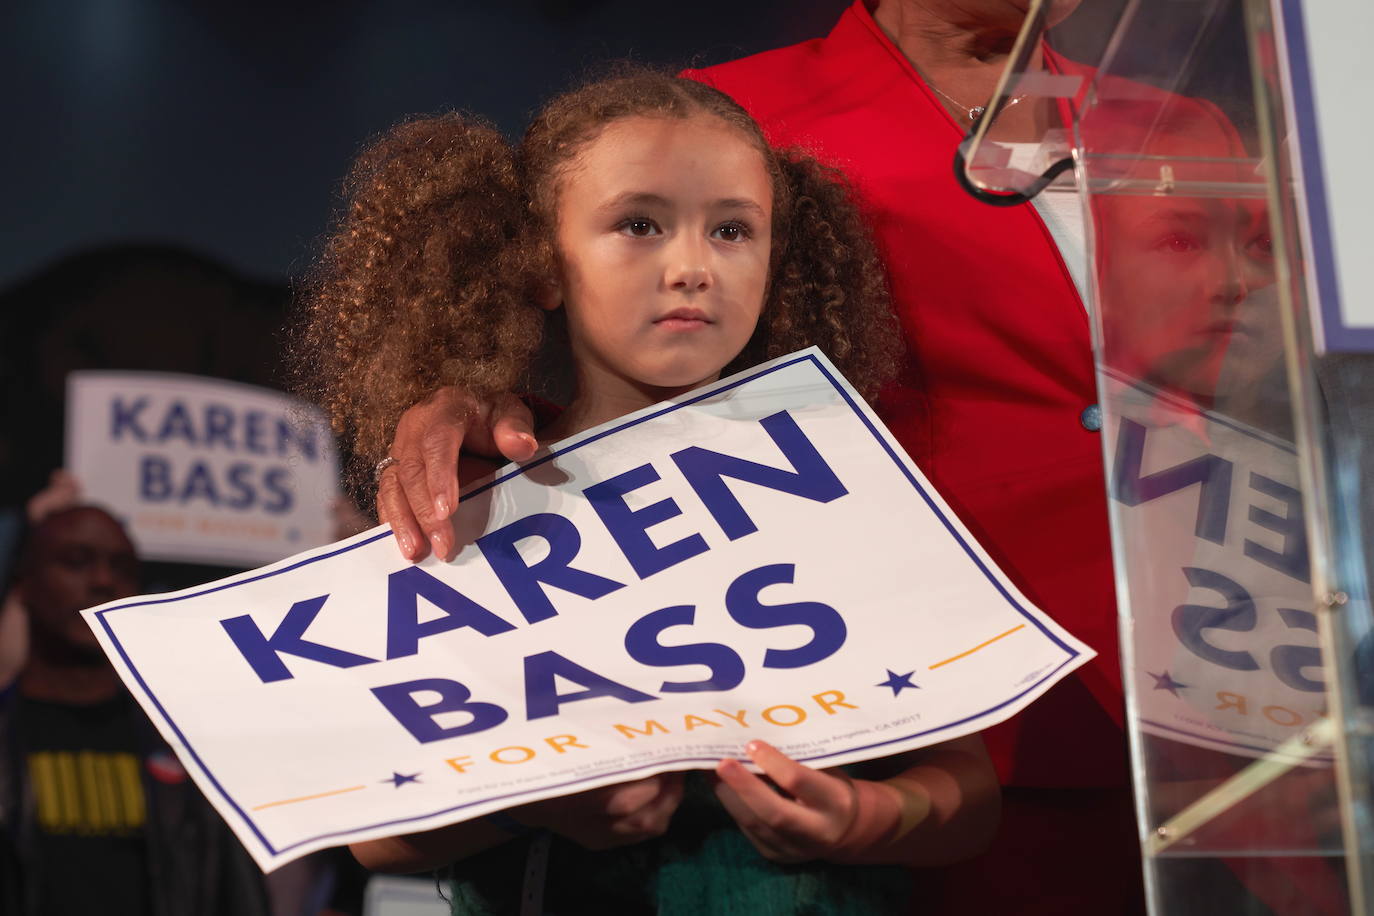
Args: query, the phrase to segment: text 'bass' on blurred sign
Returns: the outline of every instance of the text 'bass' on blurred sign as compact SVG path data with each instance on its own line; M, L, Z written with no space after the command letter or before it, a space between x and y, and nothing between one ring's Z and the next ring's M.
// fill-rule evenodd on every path
M385 527L213 584L165 595L121 600L84 613L114 665L207 796L265 870L325 846L435 828L521 804L668 771L710 768L760 738L810 766L829 767L894 754L976 732L1015 713L1094 654L1029 604L986 556L864 404L819 352L810 349L587 431L466 491L455 516L462 547L452 561L405 562Z
M84 371L71 373L68 379L65 464L79 478L86 500L107 507L126 524L143 559L256 567L332 539L331 505L338 491L338 463L332 436L322 412L284 393L229 381L171 373Z

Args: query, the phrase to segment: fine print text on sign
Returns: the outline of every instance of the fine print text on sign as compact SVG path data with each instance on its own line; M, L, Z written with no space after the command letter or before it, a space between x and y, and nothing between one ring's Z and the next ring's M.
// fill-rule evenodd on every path
M257 567L333 539L331 504L339 492L337 460L329 425L320 411L286 394L237 382L169 373L85 371L69 375L65 465L80 479L86 498L110 509L124 521L143 559Z
M583 433L467 492L457 515L463 549L454 561L407 564L384 528L252 572L179 593L115 602L85 613L117 668L211 800L265 870L324 846L434 828L515 805L666 771L709 767L759 737L812 766L825 767L888 755L969 734L1010 716L1091 657L1093 652L1032 607L991 563L863 403L818 351L807 350Z

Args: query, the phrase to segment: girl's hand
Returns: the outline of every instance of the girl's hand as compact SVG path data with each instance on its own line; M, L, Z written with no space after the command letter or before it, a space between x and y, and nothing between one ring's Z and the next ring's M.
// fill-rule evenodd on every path
M859 815L859 797L855 782L844 774L819 771L794 761L764 741L753 741L745 748L751 759L784 794L779 794L762 779L747 770L739 760L727 759L717 764L716 796L762 856L778 863L798 863L832 856L843 849Z
M459 453L466 450L495 459L528 460L537 449L531 413L515 396L507 394L485 399L452 385L436 389L428 398L408 408L398 423L388 456L397 459L379 476L376 506L379 520L390 525L396 533L396 540L406 558L418 562L432 550L443 559L449 558L456 541L451 515L457 506L460 483L458 479Z
M683 773L665 773L626 783L603 787L574 795L551 799L511 809L507 813L523 824L549 829L588 849L601 850L635 843L661 836L666 830L683 796L684 782Z

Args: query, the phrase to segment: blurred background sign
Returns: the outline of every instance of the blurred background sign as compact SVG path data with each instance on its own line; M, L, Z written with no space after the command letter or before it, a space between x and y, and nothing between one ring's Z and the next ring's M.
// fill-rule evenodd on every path
M338 459L327 421L319 410L280 392L235 382L171 373L104 371L80 371L69 374L65 466L81 479L87 498L123 518L143 557L154 560L258 567L332 539L331 506L339 490Z

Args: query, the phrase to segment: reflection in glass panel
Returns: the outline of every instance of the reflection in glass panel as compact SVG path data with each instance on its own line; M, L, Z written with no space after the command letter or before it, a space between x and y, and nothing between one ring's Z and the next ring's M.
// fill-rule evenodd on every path
M1374 620L1368 589L1374 543L1374 355L1315 352L1308 317L1317 296L1303 226L1299 157L1283 96L1282 61L1270 0L1045 0L1035 3L998 95L960 148L959 168L970 193L1003 207L1032 197L1079 284L1091 293L1137 802L1152 912L1174 914L1346 914L1372 906L1369 753L1374 732ZM1065 243L1081 220L1090 251Z
M1302 350L1282 312L1296 304L1282 278L1302 275L1301 257L1275 248L1273 201L1291 200L1291 190L1271 187L1260 135L1265 121L1254 108L1241 4L1215 0L1125 4L1074 112L1080 188L1091 230L1098 369L1119 592L1127 647L1125 662L1147 873L1155 913L1349 913L1335 723L1332 715L1335 672L1323 665L1323 609L1315 596L1309 522L1328 527L1325 505L1304 470L1298 417L1313 423L1300 385L1311 366L1290 364Z

